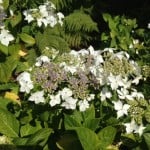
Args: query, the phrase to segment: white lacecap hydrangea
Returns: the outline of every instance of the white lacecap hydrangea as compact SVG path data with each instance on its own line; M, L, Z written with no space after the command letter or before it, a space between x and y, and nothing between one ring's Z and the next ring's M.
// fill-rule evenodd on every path
M47 2L42 5L41 4L38 8L32 9L24 10L23 14L25 17L24 19L29 23L33 21L37 21L37 24L40 28L44 23L44 25L46 28L49 24L49 26L54 27L58 22L62 27L64 15L60 12L59 11L56 15L55 10L56 9L53 3L49 2Z

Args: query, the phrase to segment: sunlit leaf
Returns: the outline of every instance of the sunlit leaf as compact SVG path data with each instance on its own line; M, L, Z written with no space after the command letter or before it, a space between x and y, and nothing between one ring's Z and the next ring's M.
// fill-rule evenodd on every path
M4 97L9 99L16 103L18 103L20 106L21 104L20 100L19 102L19 97L16 93L10 92L5 92L5 93Z
M31 36L30 35L25 33L21 33L20 35L19 33L19 36L23 42L24 42L30 45L34 45L35 43L35 39Z
M19 129L19 123L18 121L13 114L12 114L6 110L5 110L2 108L0 108L0 121L1 119L0 128L0 133L1 133L9 137L18 137Z
M100 141L99 141L98 137L95 132L94 132L91 130L87 128L81 127L77 127L75 130L78 136L82 146L84 150L97 150L97 146L98 146Z

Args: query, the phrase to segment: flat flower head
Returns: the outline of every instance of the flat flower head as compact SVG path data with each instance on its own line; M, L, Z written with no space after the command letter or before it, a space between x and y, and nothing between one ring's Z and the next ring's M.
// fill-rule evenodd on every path
M28 100L31 101L35 102L35 104L44 103L45 101L44 95L44 91L37 91L39 92L32 93Z
M10 42L14 40L14 38L12 34L10 34L8 30L2 29L0 35L0 41L3 45L8 46Z

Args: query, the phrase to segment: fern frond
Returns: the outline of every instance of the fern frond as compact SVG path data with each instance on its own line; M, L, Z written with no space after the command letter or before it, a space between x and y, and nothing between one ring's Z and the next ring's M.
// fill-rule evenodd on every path
M84 32L89 32L98 31L97 25L92 19L90 16L90 15L83 13L85 12L79 11L75 11L75 12L70 14L70 15L65 18L64 23L64 27L66 31L70 31L79 32L83 31Z
M94 37L90 36L95 32L98 32L98 28L96 23L92 20L91 16L87 14L82 11L75 11L65 18L63 27L64 33L64 35L63 36L70 46L71 47L75 48L79 48L82 47L87 46L88 42Z
M60 11L61 10L65 10L66 9L72 4L73 0L51 0L52 4L53 2L56 7L58 11L59 10Z
M68 43L61 37L60 33L61 32L56 29L58 28L48 28L44 31L43 35L42 33L38 33L36 37L36 41L37 45L41 52L41 54L43 50L47 47L49 47L51 50L51 48L55 48L55 49L60 51L61 52L69 51L70 50L69 47Z

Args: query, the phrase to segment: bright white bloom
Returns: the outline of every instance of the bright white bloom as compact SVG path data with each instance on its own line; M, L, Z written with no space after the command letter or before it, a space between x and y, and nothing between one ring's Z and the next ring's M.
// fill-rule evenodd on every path
M3 45L8 46L10 42L14 40L14 39L13 35L9 33L9 31L3 28L1 30L0 37L0 41Z
M48 24L46 19L41 17L40 17L38 18L37 19L37 24L40 28L42 25L42 23L45 23L43 24L47 26L47 24Z
M124 124L126 128L126 133L128 134L133 133L137 133L141 136L143 133L143 132L146 127L142 126L144 125L142 124L139 126L137 125L134 119L132 119L130 123L126 123Z
M106 48L102 51L104 52L108 52L113 53L115 49L116 50L117 49L111 48Z
M137 76L140 76L141 74L141 69L135 61L132 60L129 62L132 66L133 70Z
M42 5L41 5L36 9L37 8L33 9L25 10L23 13L25 17L25 20L29 21L27 22L29 23L35 20L37 21L37 26L41 27L42 25L43 23L46 28L49 24L52 28L53 27L58 23L62 24L61 25L63 24L62 20L64 17L65 16L61 13L60 12L56 14L54 12L55 7L54 4L51 3L51 2L47 2L45 3Z
M84 56L89 55L89 54L88 50L85 49L81 49L78 53L79 55Z
M0 0L0 4L4 3L3 2L3 0Z
M94 99L95 98L95 94L90 94L88 98L87 96L87 100L90 101Z
M133 96L129 94L129 91L127 89L123 88L117 90L118 96L120 99L124 99L133 100Z
M133 84L138 85L140 80L141 78L142 80L142 75L139 76L138 75L135 79L134 77L134 80L132 80L132 83L135 83Z
M63 25L63 21L62 20L64 19L64 15L60 12L57 13L58 19L58 23L62 26Z
M10 9L9 11L11 16L14 16L14 14L13 10Z
M112 97L112 95L110 91L109 91L107 87L103 87L103 88L100 94L101 98L101 101L103 101L107 99L108 97L108 99Z
M20 91L23 92L30 93L30 90L33 89L34 85L33 87L33 81L32 83L30 75L28 72L24 72L22 73L18 76L16 80L18 81L21 87L20 86Z
M69 66L64 62L63 61L60 65L60 67L63 67L66 72L71 72L69 73L74 74L77 70L76 66Z
M59 91L60 96L61 94L62 99L66 101L66 99L67 99L72 96L73 93L71 89L67 88L65 88L61 91Z
M79 106L79 110L82 112L89 108L89 105L88 101L84 99L85 100L80 100L78 104Z
M120 75L115 76L111 74L108 76L108 80L110 85L112 89L112 90L116 90L117 88L123 84L122 79Z
M40 5L39 8L40 13L42 17L47 17L49 15L47 10L47 6L45 5Z
M77 99L75 99L71 97L67 97L64 102L63 102L61 106L66 108L67 109L72 109L72 110L76 109L76 107Z
M113 53L113 57L117 57L121 60L124 58L130 59L128 58L130 57L128 53L121 51L122 52L118 52L114 54Z
M136 130L137 129L137 125L134 119L132 119L130 123L124 123L124 124L126 128L126 133L129 134Z
M56 105L61 103L61 101L60 94L56 94L58 95L50 95L50 102L49 103L51 107L52 105L52 107Z
M142 135L144 130L146 127L142 126L144 125L142 123L139 127L138 125L134 132L135 133L137 133L141 136Z
M41 56L37 58L36 57L36 61L35 66L41 66L43 64L41 63L50 62L50 59L46 56Z
M25 17L25 21L26 19L28 23L32 22L34 19L30 11L25 10L24 12L23 10L23 14Z
M150 24L149 22L147 28L150 29Z
M127 115L129 113L127 112L130 106L131 105L125 104L123 106L123 104L120 100L116 102L114 101L113 100L114 105L114 109L117 111L117 118L119 118L123 116L123 115Z
M47 19L48 24L52 27L54 27L57 23L57 19L53 16L48 16Z
M95 58L95 65L98 66L102 63L104 62L103 57L100 55L96 55Z
M136 88L135 90L134 88L132 94L131 92L132 97L137 98L139 100L140 99L144 99L144 95L140 92L137 92Z
M31 101L35 102L35 104L44 103L45 101L44 95L44 91L37 91L39 92L32 93L28 100Z

